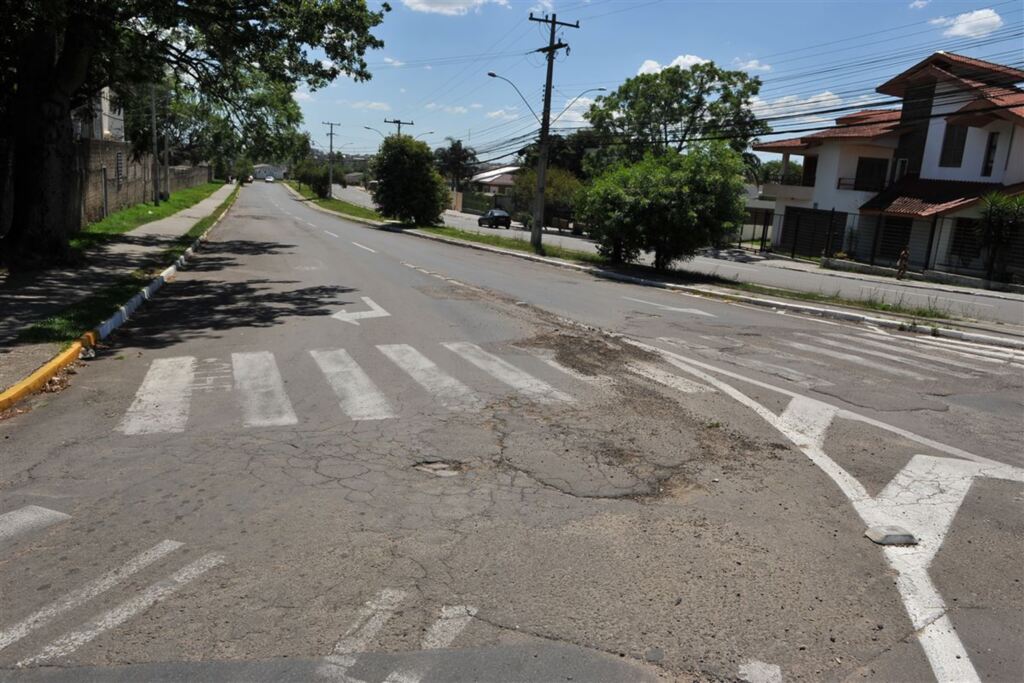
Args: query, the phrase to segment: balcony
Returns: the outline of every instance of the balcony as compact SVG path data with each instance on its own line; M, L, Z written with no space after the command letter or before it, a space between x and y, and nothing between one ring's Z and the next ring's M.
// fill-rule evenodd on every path
M762 192L764 195L773 197L778 201L811 201L814 189L812 186L783 184L781 183L768 183L763 186Z
M866 192L880 192L885 186L884 178L870 177L862 177L860 178L839 178L837 184L837 189L842 190L848 190Z

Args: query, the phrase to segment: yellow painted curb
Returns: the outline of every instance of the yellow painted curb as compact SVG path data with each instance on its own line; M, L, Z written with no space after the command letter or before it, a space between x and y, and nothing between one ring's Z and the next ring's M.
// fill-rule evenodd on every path
M84 346L82 341L75 341L65 350L58 354L27 377L11 386L0 395L0 410L6 410L25 397L41 389L51 377L71 363L78 359L80 353Z

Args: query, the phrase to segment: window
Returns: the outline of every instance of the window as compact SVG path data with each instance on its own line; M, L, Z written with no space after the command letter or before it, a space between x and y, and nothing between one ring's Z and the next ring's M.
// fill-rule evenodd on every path
M908 158L901 158L896 161L894 176L893 180L895 181L900 179L906 175L908 166Z
M991 176L993 168L995 155L998 144L999 132L990 132L987 139L985 154L982 168L981 175L985 177Z
M805 187L813 187L815 184L815 180L818 157L816 156L806 156L804 162L802 174L801 185Z
M943 140L939 162L939 166L944 167L961 167L968 129L966 126L949 124L947 123Z
M883 188L886 173L888 166L888 159L878 158L859 157L857 165L853 189L860 191L879 191Z

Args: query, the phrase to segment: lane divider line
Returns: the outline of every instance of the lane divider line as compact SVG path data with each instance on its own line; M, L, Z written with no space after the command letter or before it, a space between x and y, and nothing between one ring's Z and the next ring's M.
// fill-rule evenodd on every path
M378 253L373 249L356 242L353 241L352 244L360 248L372 253Z
M70 519L70 515L65 513L34 505L29 505L0 515L0 544L26 532L45 528L53 524Z

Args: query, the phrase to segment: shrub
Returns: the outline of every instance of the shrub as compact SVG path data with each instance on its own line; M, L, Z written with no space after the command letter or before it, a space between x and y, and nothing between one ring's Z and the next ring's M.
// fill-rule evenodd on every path
M404 222L427 225L436 224L449 201L449 192L444 180L434 167L434 158L429 146L408 136L393 135L384 140L374 162L373 171L377 184L372 190L372 195L380 213Z

